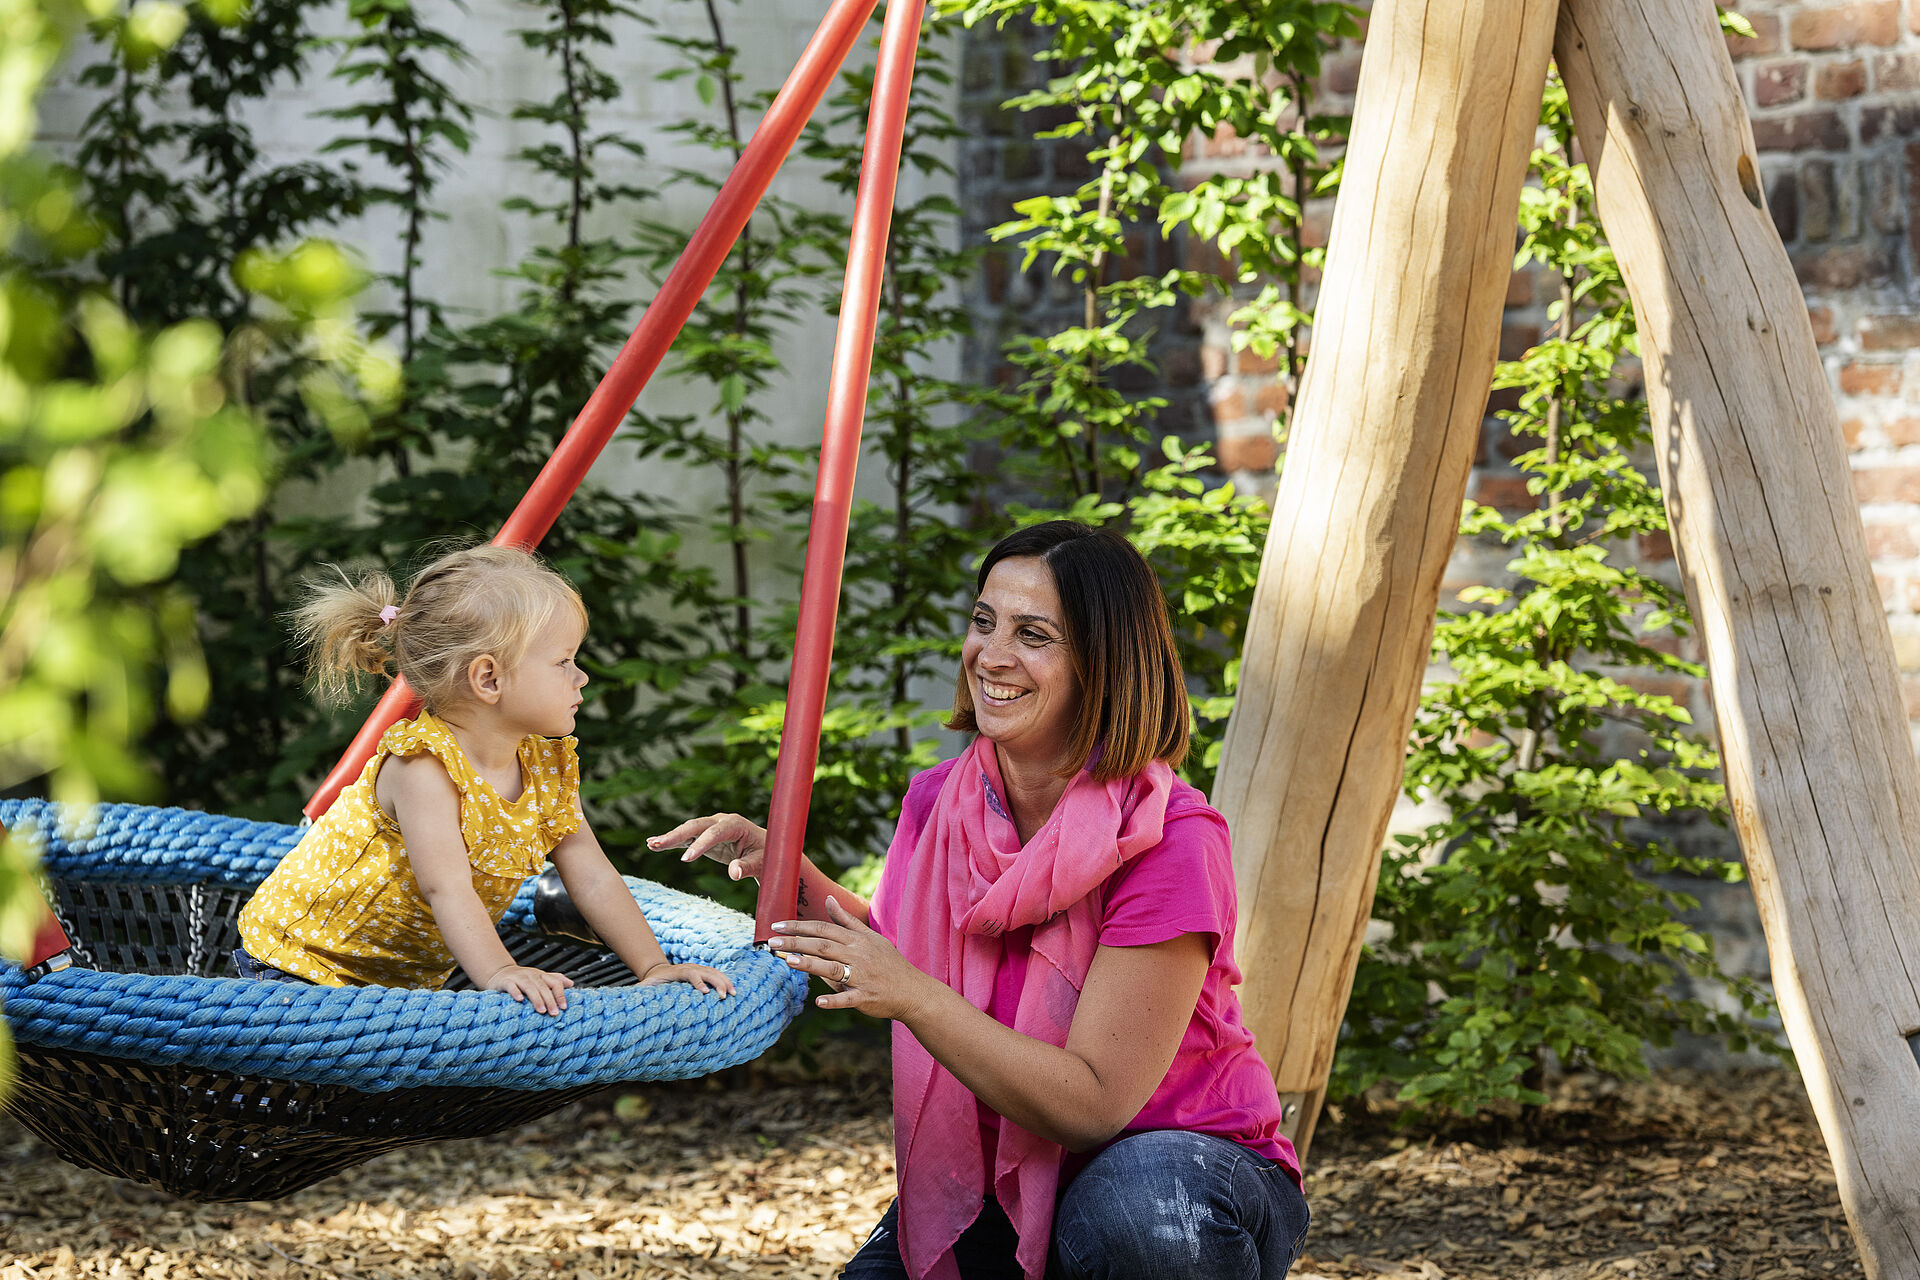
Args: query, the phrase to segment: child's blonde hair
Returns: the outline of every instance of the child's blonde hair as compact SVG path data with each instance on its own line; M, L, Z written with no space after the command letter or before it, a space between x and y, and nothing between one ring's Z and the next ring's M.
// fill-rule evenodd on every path
M417 575L401 599L389 575L372 571L353 581L337 566L330 566L340 579L311 584L306 601L292 613L299 642L309 650L310 679L323 701L342 702L356 689L360 673L383 674L396 669L432 712L465 700L467 668L475 658L489 654L507 668L517 663L558 606L572 608L584 629L587 613L576 588L534 556L517 548L482 545L442 555Z

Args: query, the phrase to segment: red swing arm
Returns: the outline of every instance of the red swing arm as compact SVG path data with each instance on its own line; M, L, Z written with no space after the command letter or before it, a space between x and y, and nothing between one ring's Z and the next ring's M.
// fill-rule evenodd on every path
M912 72L925 0L890 0L882 33L830 382L819 473L804 572L788 704L769 817L769 848L756 919L756 942L768 939L772 920L792 918L830 665L847 532ZM734 168L617 358L493 543L536 548L617 430L733 246L864 27L879 0L835 0ZM395 680L303 811L316 820L364 767L387 727L416 713L421 702L403 679Z
M876 67L828 393L820 462L805 561L790 684L768 820L768 845L756 908L756 943L768 940L773 921L795 918L802 852L830 670L853 489L868 392L879 305L908 104L925 0L889 0Z

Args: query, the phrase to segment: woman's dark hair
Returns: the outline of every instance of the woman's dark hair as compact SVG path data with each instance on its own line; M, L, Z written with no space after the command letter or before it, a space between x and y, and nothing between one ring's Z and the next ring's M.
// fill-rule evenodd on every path
M1156 574L1137 550L1119 534L1069 521L1050 521L1021 529L1001 540L987 553L978 571L977 590L983 590L994 566L1007 558L1037 557L1049 566L1063 607L1065 636L1082 698L1080 715L1070 742L1070 764L1061 775L1076 773L1104 745L1093 771L1097 780L1132 777L1157 758L1176 768L1188 753L1190 729L1187 691ZM971 684L963 668L957 682L954 712L945 727L966 732L977 731Z

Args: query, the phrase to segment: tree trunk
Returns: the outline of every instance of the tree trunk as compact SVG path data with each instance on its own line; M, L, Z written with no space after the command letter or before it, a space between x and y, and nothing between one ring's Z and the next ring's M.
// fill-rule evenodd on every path
M1482 426L1514 251L1518 196L1530 158L1556 13L1550 0L1381 0L1372 11L1341 191L1336 205L1314 331L1248 630L1237 706L1226 735L1214 800L1232 825L1242 922L1238 948L1246 1018L1282 1092L1288 1134L1302 1148L1311 1136L1355 968L1430 642L1437 600Z
M1920 1029L1920 777L1837 418L1797 281L1764 205L1742 97L1708 0L1565 0L1555 47L1604 221L1638 314L1659 467L1679 565L1707 653L1729 796L1767 936L1781 1012L1838 1174L1839 1191L1871 1278L1920 1280L1920 1063L1904 1038Z

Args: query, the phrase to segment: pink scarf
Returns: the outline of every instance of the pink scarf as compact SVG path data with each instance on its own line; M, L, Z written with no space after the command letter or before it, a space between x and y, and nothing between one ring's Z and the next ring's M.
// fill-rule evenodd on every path
M1017 1003L1013 1029L1056 1046L1064 1046L1083 984L1098 946L1102 909L1095 890L1123 864L1160 843L1173 774L1158 760L1134 778L1100 783L1084 770L1070 784L1043 826L1023 848L1006 808L995 748L977 737L948 774L918 842L903 889L896 935L904 957L984 1010L990 1005L1006 933L1033 925L1030 961ZM897 1022L893 1034L900 1252L912 1277L956 1280L953 1245L980 1212L983 1195L990 1189L1019 1233L1017 1258L1030 1280L1044 1272L1064 1148L1003 1120L990 1184L979 1144L977 1099Z

